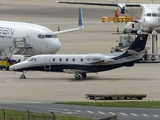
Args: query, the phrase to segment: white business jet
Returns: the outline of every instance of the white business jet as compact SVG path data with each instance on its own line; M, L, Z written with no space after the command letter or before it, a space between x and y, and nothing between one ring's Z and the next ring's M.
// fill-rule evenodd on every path
M43 26L35 24L19 22L18 22L0 21L0 53L3 52L4 49L3 48L13 41L13 38L20 38L25 37L26 39L26 48L30 48L27 53L30 55L43 54L51 54L55 53L61 48L61 44L59 40L56 35L59 34L72 31L79 30L83 28L82 17L81 9L79 9L79 25L77 28L65 30L54 32L47 28Z
M140 59L144 56L146 50L145 47L148 36L149 35L145 34L143 35L138 35L138 36L128 49L124 52L113 53L107 54L58 54L52 55L54 54L44 55L39 55L33 56L28 59L25 61L16 64L9 67L9 70L14 71L20 71L24 73L21 76L21 78L25 78L24 71L39 71L58 72L62 72L75 74L75 79L79 80L79 79L88 77L86 73L95 73L103 71L110 70L121 67L125 66L129 67L134 65L134 62Z
M146 4L134 3L113 3L97 2L79 2L74 1L70 2L60 1L55 1L59 3L72 4L76 4L91 5L106 6L119 7L121 10L121 14L123 14L127 12L126 7L142 7L143 9L141 17L139 21L138 22L142 24L144 28L148 28L148 31L151 32L153 31L151 30L157 29L155 30L160 32L160 12L159 14L160 10L160 4L155 4L154 5L153 0L151 0L150 4Z

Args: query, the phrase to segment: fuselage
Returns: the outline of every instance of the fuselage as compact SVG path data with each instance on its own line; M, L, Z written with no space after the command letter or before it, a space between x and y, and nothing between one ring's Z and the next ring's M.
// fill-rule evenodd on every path
M114 69L119 67L126 66L133 66L134 61L141 58L142 56L142 55L123 58L126 56L123 56L124 52L120 52L122 53L101 54L66 54L48 55L37 55L30 58L25 61L18 63L9 67L10 70L21 71L27 70L40 71L45 71L60 72L64 72L65 69L72 69L84 71L87 73L92 72L97 72ZM118 56L121 56L122 54L122 58L118 58Z
M160 27L160 12L159 14L160 8L160 4L142 4L141 7L142 5L143 9L140 21L138 22L142 23L142 24L145 28L152 29L159 27Z
M50 54L55 53L61 48L61 44L59 40L55 34L49 29L43 26L35 24L19 22L12 22L4 21L0 21L0 52L2 52L3 48L8 45L12 40L13 42L13 38L20 38L25 37L26 39L26 47L30 47L33 49L28 49L28 52L26 52L30 55L45 54Z

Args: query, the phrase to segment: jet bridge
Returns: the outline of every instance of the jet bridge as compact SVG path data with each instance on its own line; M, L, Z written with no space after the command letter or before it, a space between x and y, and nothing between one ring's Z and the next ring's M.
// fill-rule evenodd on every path
M4 52L0 53L0 59L5 59L6 55L8 57L10 57L15 54L25 54L26 53L28 49L32 49L32 47L27 47L26 44L26 38L24 37L20 37L22 38L14 38L12 42L11 42L5 47L4 48L2 51Z

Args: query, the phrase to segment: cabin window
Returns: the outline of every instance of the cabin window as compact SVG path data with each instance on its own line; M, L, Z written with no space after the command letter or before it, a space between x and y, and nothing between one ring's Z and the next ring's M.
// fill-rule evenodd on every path
M68 61L68 58L66 58L66 61Z
M36 58L33 60L36 61Z
M83 58L81 58L81 61L83 61Z
M59 61L62 61L62 58L60 58Z
M74 61L75 61L75 58L71 59Z
M55 58L53 58L53 61L55 61Z

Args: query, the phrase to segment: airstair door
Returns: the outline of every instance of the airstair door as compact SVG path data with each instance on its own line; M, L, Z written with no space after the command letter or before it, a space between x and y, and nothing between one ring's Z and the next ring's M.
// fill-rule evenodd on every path
M31 44L31 40L32 32L34 31L30 30L27 32L26 39L26 47L32 47Z
M48 57L47 55L44 59L44 69L47 70L51 70L50 59L49 55Z

